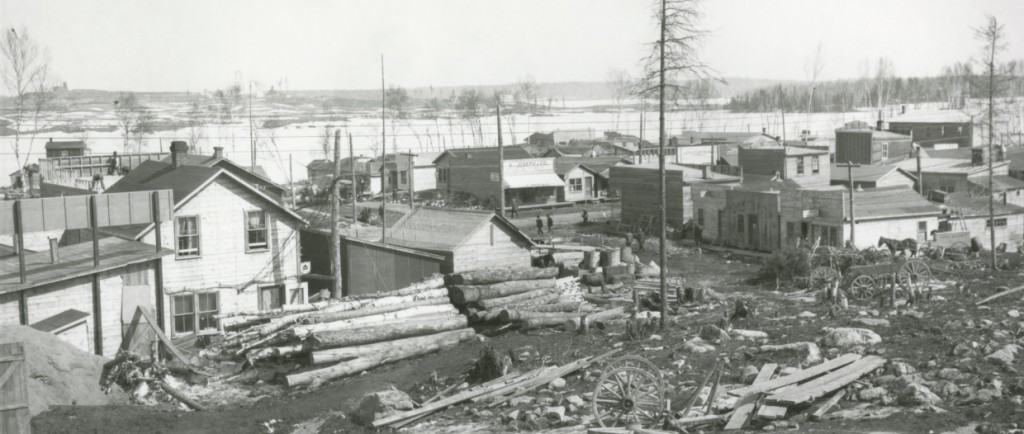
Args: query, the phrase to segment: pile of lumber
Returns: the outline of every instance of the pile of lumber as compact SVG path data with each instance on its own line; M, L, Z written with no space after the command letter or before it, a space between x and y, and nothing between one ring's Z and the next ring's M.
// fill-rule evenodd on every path
M620 308L602 310L585 301L578 280L574 277L557 278L558 268L531 268L513 270L481 270L451 275L446 278L449 300L457 307L463 310L474 325L486 326L491 325L529 329L557 326L573 332L586 332L592 323L623 317L626 309Z
M725 426L724 430L738 430L746 428L752 419L765 420L776 420L792 416L792 412L818 403L808 416L812 419L819 418L836 405L845 394L845 387L884 365L886 360L876 356L862 356L855 354L845 354L826 362L786 375L773 378L778 365L769 362L763 366L751 385L727 391L729 394L739 398Z
M525 373L513 372L493 380L423 405L415 409L391 415L371 422L374 428L390 427L400 428L420 420L433 413L464 402L472 402L490 408L506 402L516 397L524 395L557 379L588 367L611 357L620 350L616 349L599 355L580 359L561 366L542 367Z
M234 331L227 334L224 339L202 353L208 357L221 358L244 358L249 365L286 358L299 358L315 368L287 374L284 380L288 386L311 384L355 374L385 364L453 347L476 336L467 319L450 303L443 276L437 276L393 292L348 297L344 300L288 307L269 312L237 313L221 318L227 323L235 324Z

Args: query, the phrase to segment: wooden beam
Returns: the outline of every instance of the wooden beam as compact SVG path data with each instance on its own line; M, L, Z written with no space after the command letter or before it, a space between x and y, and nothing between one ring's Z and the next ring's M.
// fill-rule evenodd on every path
M765 392L788 385L793 384L816 377L827 372L837 369L850 364L861 358L861 356L856 354L846 354L830 361L802 370L790 375L782 377L763 383L749 386L742 388L730 390L728 393L734 396L741 396L755 392Z
M19 269L20 283L24 284L27 283L26 258L27 252L24 245L23 212L21 200L17 200L14 204L15 239L15 242L19 260Z
M886 359L875 356L867 356L862 359L817 379L789 390L771 395L766 398L766 402L781 405L795 405L812 401L848 385L862 376L886 364Z
M21 325L29 325L28 300L28 288L23 290L19 291L19 319Z
M1003 290L997 293L986 298L976 302L976 306L979 306L1004 296L1024 290L1024 286L1019 286L1011 289L1007 289L1004 287L999 287L1003 289Z
M99 277L99 273L94 273L92 276L92 300L94 327L94 353L101 356L103 355L103 337L102 318L101 291Z
M762 394L759 391L742 396L737 403L736 407L723 430L739 430L745 427L754 411L758 400ZM756 385L769 381L779 365L773 363L765 363L751 384Z
M142 315L153 328L157 337L178 360L191 369L196 372L201 372L192 366L189 361L171 341L156 324L156 322L152 316L144 309L137 307L137 312L141 312Z
M162 258L157 258L154 263L155 265L155 307L157 319L157 327L162 330L164 326L164 288ZM160 213L161 215L159 192L155 191L152 194L152 207L153 221L155 233L155 246L157 252L162 251L162 235Z
M98 229L98 218L96 196L92 195L89 200L89 208L90 226L92 234L93 260L93 267L98 268L100 264L99 234Z
M813 421L820 420L823 415L829 410L833 407L844 397L846 393L846 389L842 389L837 392L831 397L820 405L808 418Z

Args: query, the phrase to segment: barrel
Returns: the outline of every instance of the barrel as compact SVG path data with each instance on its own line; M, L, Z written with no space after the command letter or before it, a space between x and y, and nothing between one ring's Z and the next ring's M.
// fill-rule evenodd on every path
M601 256L601 265L606 267L611 266L618 265L621 261L621 251L618 249L610 249L602 251Z
M584 268L591 270L598 267L600 258L598 250L593 251L584 251L583 269Z

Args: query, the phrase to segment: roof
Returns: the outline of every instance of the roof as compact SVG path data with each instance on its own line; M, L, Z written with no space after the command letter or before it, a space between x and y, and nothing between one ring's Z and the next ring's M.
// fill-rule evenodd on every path
M30 325L33 328L45 332L52 332L59 331L70 325L77 323L91 316L87 313L73 309L69 309Z
M386 243L407 247L438 251L453 251L458 247L479 228L493 221L498 224L506 226L513 231L514 235L532 245L532 240L518 229L514 224L492 212L484 211L419 207L409 213L393 225L391 229L387 231Z
M908 135L902 134L890 131L878 130L871 128L855 128L843 127L835 130L836 133L860 133L871 134L873 140L909 140L912 138Z
M1016 149L1008 149L1005 155L1005 160L1009 161L1010 170L1019 171L1024 170L1024 149L1018 148Z
M789 156L816 155L828 154L830 152L825 149L819 149L807 147L790 146L786 146L786 155Z
M724 143L745 144L752 144L763 139L774 141L774 137L758 132L711 132L687 130L673 136L669 140L676 140L678 145L682 146L691 144L691 137L693 144L700 144L703 142L709 142L703 144L720 144Z
M45 150L57 150L80 149L84 149L88 147L84 141L48 141L45 145Z
M319 170L332 171L334 167L334 163L332 161L324 159L317 159L313 160L306 165L307 169L312 170Z
M155 246L134 241L111 237L106 237L99 240L100 263L98 267L93 268L93 247L91 242L59 247L60 262L52 265L49 251L30 253L25 256L28 283L21 284L19 276L19 257L11 256L0 259L0 294L27 289L119 268L131 264L139 263L174 254L174 251L166 248L157 253Z
M873 220L895 218L903 218L915 216L936 215L942 214L940 208L911 189L903 186L857 190L854 197L855 214L856 220ZM844 200L844 212L849 215L849 202Z
M707 181L740 182L740 177L723 174L711 171L708 172L708 178L704 178L704 171L701 169L685 166L673 163L666 162L666 173L676 173L681 172L684 181L690 182ZM634 168L644 170L658 170L658 162L644 162L646 163L623 166L616 166L624 168ZM656 186L651 187L656 189Z
M565 184L559 176L554 173L535 173L533 174L511 175L505 175L503 179L505 188L513 189L545 187L564 187Z
M184 165L175 169L171 164L150 160L144 162L105 190L105 193L160 190L172 190L176 209L186 202L215 179L219 177L227 177L280 210L298 220L303 221L302 217L231 173L222 168ZM152 224L106 228L104 232L124 237L127 233L135 233L130 238L135 239L141 236Z
M735 189L739 190L754 191L770 191L793 190L803 188L802 186L791 179L780 179L769 175L751 174L745 174L741 184L737 185Z
M987 173L987 165L974 165L970 159L936 158L929 158L921 157L921 172L927 173L966 174ZM896 163L897 166L911 173L916 173L917 169L917 159L908 159ZM994 167L999 167L1008 163L1004 161L1000 162L993 162Z
M959 124L971 122L971 116L963 112L952 110L937 110L935 111L925 111L915 112L895 117L888 120L889 124L896 123L955 123Z
M943 149L939 150L935 149L922 148L922 158L937 158L960 159L971 159L973 148L965 148Z
M612 166L627 162L620 157L616 156L575 157L573 156L563 156L555 158L555 171L559 176L563 176L577 166L583 166L595 173L600 173Z
M1000 191L1024 189L1024 181L1012 177L1008 175L992 175L993 191ZM981 177L969 177L967 181L988 191L988 176L983 176Z
M433 164L436 164L438 160L446 156L457 159L477 160L486 162L490 161L494 162L498 161L498 147L481 147L479 148L470 148L450 149L440 154L433 160ZM507 146L503 148L502 157L507 160L512 159L518 159L535 158L520 146Z
M848 182L851 175L854 183L863 182L876 182L893 172L897 172L915 179L915 177L903 169L892 165L863 165L850 168L833 164L831 167L830 176L831 181L837 182L841 182L845 185Z
M229 159L210 156L191 154L183 154L183 165L186 166L216 167L222 165L232 166L251 175L255 175L263 181L273 187L283 190L281 186L269 179L267 172L260 166L243 166ZM159 161L167 164L171 163L173 155L169 155Z
M954 214L958 214L963 217L987 217L989 214L989 195L974 196L964 192L954 192L946 195L944 205L952 210ZM1020 214L1024 213L1024 208L1015 205L1002 203L998 201L993 201L994 215Z

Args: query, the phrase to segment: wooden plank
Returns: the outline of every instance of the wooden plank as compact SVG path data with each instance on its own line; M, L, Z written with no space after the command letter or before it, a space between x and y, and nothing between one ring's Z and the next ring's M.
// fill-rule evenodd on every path
M173 355L181 362L196 372L201 372L192 366L189 361L171 341L157 324L158 324L146 310L139 307L136 312L141 312L142 315L150 325L158 338Z
M742 388L730 390L728 393L734 396L741 396L755 392L765 392L813 378L825 373L842 367L851 364L862 357L856 354L846 354L830 361L802 370L790 375L782 377L763 383L749 386Z
M0 433L27 434L31 432L30 422L31 416L28 405L27 374L24 358L25 352L21 342L15 343L0 344L0 358L6 361L0 362L0 369L3 369L0 378L0 416Z
M757 412L756 416L760 419L767 420L778 420L784 418L789 408L783 406L767 405L761 405Z
M846 389L842 389L837 392L831 397L820 405L810 416L809 414L809 420L813 421L818 420L829 410L833 407L844 397L846 393Z
M1020 286L1010 289L1006 289L1003 287L999 287L1004 289L1001 291L977 302L976 301L976 306L979 306L1004 296L1024 290L1024 286Z
M743 396L737 403L736 407L723 430L739 430L744 428L747 424L755 408L761 393L755 392ZM751 384L756 385L769 381L779 365L773 363L765 363Z
M784 405L794 405L814 400L848 385L862 376L884 365L887 360L876 356L867 356L856 362L807 383L786 391L773 394L766 398L766 402Z

